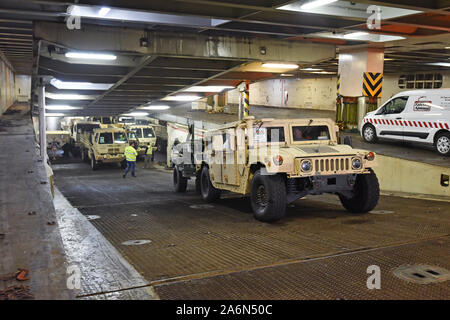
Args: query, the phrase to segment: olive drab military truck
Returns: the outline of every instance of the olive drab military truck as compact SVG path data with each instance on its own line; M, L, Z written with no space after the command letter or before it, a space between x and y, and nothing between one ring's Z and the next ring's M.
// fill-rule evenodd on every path
M128 125L126 127L128 131L134 132L135 137L138 142L138 146L137 151L139 156L145 155L147 148L152 147L154 152L156 149L156 142L157 138L154 129L152 125Z
M82 161L89 161L93 170L97 170L100 165L104 163L120 163L124 167L126 163L124 154L128 141L126 131L121 128L108 127L110 128L98 128L93 130L92 132L83 134L81 138L82 143L81 152Z
M182 192L186 190L187 179L196 178L196 187L204 200L210 202L218 199L224 190L250 196L251 205L256 219L265 222L272 222L280 219L285 215L286 205L304 196L326 193L336 194L345 208L352 213L365 213L371 211L377 205L379 198L379 184L373 168L375 164L375 153L363 150L355 149L346 144L338 144L337 135L339 129L331 119L292 119L280 120L268 119L256 120L252 117L247 117L242 120L228 124L208 132L203 140L190 140L177 147L177 151L172 153L172 160L174 164L173 181L175 191Z

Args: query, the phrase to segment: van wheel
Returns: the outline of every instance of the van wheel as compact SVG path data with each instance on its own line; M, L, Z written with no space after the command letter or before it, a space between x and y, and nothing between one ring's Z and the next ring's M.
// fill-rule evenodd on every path
M443 132L436 135L435 142L435 150L441 155L446 156L450 156L450 133L446 132Z
M98 170L98 165L94 155L92 155L91 158L91 167L93 171Z
M215 201L220 198L221 192L221 190L215 188L212 184L210 180L210 176L208 167L204 166L202 169L200 176L200 183L201 195L204 201L211 202Z
M356 181L353 192L354 192L354 196L351 198L347 198L342 195L338 195L342 204L348 212L355 213L366 213L374 209L378 203L380 194L379 183L375 173L371 170L370 174L359 174L356 179Z
M173 170L173 181L174 191L177 192L182 193L180 192L185 192L187 188L187 179L183 177L181 172L176 165Z
M284 217L286 209L286 186L283 178L279 175L263 175L259 169L255 174L252 180L251 185L250 199L255 219L264 222L273 222L279 220Z
M370 124L366 124L363 128L363 134L362 134L365 141L369 143L373 143L377 142L378 138L376 132L376 130L374 126Z

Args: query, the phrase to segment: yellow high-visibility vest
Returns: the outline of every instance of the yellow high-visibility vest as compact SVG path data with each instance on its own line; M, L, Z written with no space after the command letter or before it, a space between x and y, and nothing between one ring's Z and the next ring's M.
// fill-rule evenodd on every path
M149 145L151 146L148 146L146 153L148 155L152 155L153 153L153 145Z
M131 146L127 146L125 149L125 154L124 152L127 161L136 161L137 153L137 151Z

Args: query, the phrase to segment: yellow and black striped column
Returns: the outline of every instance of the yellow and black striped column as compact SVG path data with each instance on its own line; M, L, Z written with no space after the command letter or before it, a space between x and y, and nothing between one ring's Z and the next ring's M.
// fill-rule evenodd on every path
M340 73L338 73L337 78L337 96L340 96L340 91L341 77Z
M244 100L244 117L246 117L250 115L249 95L249 85L246 81L245 85L245 89L243 93L244 97L243 102Z
M366 97L379 98L381 98L382 94L383 75L384 74L380 73L364 72L363 87L363 92Z

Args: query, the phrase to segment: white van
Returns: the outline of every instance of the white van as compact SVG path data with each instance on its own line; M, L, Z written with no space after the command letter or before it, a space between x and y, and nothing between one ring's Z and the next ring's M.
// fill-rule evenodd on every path
M433 145L438 153L446 156L450 156L450 89L436 89L434 90L418 90L402 92L394 96L379 108L372 112L367 113L363 119L361 124L360 131L364 140L370 143L374 143L379 139L383 138L423 143Z

